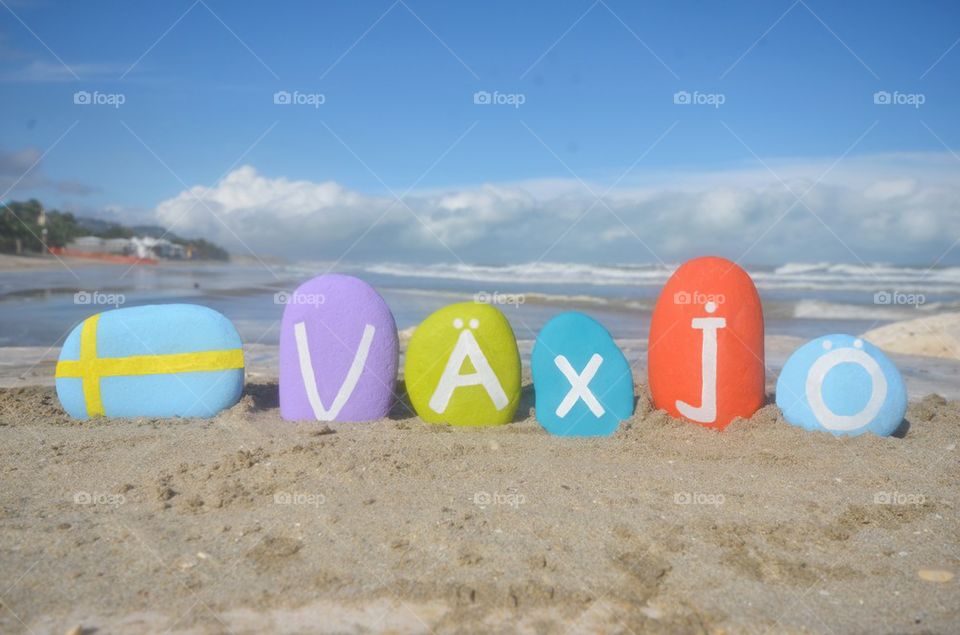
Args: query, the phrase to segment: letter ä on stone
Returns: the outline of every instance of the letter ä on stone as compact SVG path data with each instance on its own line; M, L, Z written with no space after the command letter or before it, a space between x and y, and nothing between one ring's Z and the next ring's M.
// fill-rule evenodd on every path
M354 277L340 274L325 274L303 283L289 298L282 317L280 340L280 407L282 419L291 420L345 421L354 422L374 420L387 416L394 402L399 348L395 320L385 301L370 285Z
M880 350L865 340L851 335L835 334L818 338L800 347L789 357L777 380L776 401L788 423L810 430L828 431L833 434L854 436L869 432L882 436L892 435L902 423L907 408L907 391L901 375L891 360Z
M630 417L633 411L634 397L632 373L629 364L609 333L600 323L583 313L569 312L554 317L539 332L534 345L531 362L536 396L536 418L550 434L565 436L606 436L614 433L621 421Z
M188 304L170 304L121 308L93 315L74 328L63 344L56 370L56 391L63 407L72 417L83 419L99 416L114 417L210 417L235 404L242 393L244 377L244 360L241 340L233 324L222 314L203 306Z
M468 302L447 306L432 314L417 327L410 341L406 357L404 374L408 394L416 412L425 422L475 426L505 424L512 421L521 393L520 359L515 337L508 321L498 309L486 304Z
M750 276L732 261L716 257L704 257L685 262L668 280L656 304L651 321L648 350L648 382L655 407L704 426L723 429L735 418L750 416L764 404L764 323L760 300Z

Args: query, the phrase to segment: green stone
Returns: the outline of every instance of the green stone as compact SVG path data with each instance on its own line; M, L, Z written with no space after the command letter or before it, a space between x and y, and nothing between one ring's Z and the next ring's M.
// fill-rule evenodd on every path
M416 328L407 351L404 374L408 395L418 415L426 422L471 426L497 425L512 422L521 395L521 364L514 333L505 316L496 308L487 304L468 302L450 305L435 312Z

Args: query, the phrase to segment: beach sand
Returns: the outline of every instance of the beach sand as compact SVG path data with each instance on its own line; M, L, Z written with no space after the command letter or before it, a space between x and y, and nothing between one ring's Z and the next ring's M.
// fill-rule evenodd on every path
M897 322L868 331L864 336L869 341L889 352L931 356L952 359L960 359L960 313L952 312L910 320Z
M211 420L116 420L82 424L65 416L50 385L0 388L0 570L0 632L63 633L76 626L97 633L425 632L948 633L960 631L960 493L960 402L912 393L905 437L840 439L786 425L773 404L719 434L651 410L644 386L645 371L636 368L638 411L612 439L551 438L533 419L529 374L517 422L500 428L460 429L424 424L401 402L388 419L366 424L291 423L280 420L269 352L254 351L245 395L237 406ZM50 373L45 361L31 373Z
M56 270L65 266L79 266L90 265L93 261L76 258L37 254L31 255L0 254L0 271L35 270Z

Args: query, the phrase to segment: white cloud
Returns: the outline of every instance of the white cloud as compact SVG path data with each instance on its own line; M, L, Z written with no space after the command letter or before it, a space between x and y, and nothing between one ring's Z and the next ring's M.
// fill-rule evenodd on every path
M468 262L531 261L549 251L551 260L651 261L653 257L637 238L647 244L661 260L672 261L703 253L714 253L757 263L790 260L844 260L926 262L936 258L960 235L960 186L955 177L958 166L948 154L906 154L850 158L829 170L833 161L768 161L778 180L767 168L668 173L648 172L615 188L601 203L576 179L555 179L415 191L398 204L389 196L374 196L351 190L333 181L315 182L266 177L251 166L240 167L212 188L197 186L157 205L156 220L181 234L202 235L237 250L251 249L296 258L336 259L356 240L350 258L388 260L450 260L458 257ZM593 192L605 192L610 184L589 183ZM194 199L201 196L213 214ZM800 204L795 197L810 189Z
M118 63L75 63L67 65L56 61L34 60L24 66L13 70L8 70L0 74L0 81L12 82L43 83L74 82L79 79L85 81L97 79L101 80L105 79L118 80L127 67Z
M97 190L93 187L76 181L62 181L49 178L42 169L42 152L36 147L27 147L14 151L6 151L0 147L0 200L38 195L36 191L42 189L53 190L61 194L85 196Z
M905 197L914 192L917 182L913 179L898 179L896 180L880 180L873 183L865 189L864 196L869 199L880 200L886 200Z

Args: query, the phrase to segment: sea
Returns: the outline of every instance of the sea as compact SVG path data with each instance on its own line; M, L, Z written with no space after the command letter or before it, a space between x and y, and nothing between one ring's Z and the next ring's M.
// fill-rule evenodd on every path
M510 320L519 340L532 340L547 319L566 310L582 310L602 322L617 339L646 339L652 311L662 287L676 267L657 264L591 264L547 262L513 264L403 263L261 262L251 259L241 263L164 263L154 266L98 265L0 271L0 346L58 346L74 326L93 313L115 307L184 302L205 304L232 319L246 343L277 344L282 311L298 284L314 276L333 271L358 276L375 287L387 301L401 330L410 330L432 312L453 302L475 300L496 304ZM891 322L960 309L960 266L926 268L881 264L789 263L778 266L746 266L758 289L764 308L767 334L811 338L833 332L857 334Z

